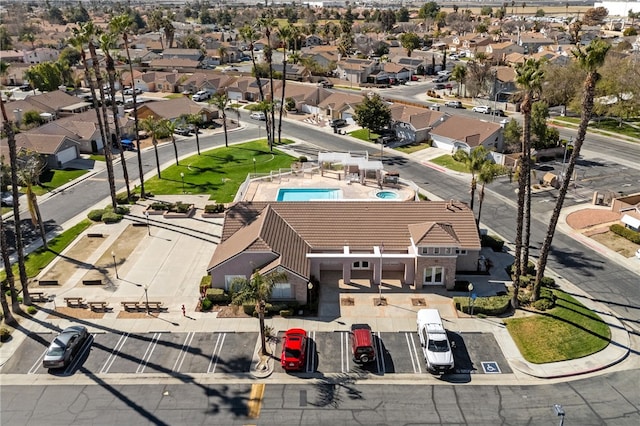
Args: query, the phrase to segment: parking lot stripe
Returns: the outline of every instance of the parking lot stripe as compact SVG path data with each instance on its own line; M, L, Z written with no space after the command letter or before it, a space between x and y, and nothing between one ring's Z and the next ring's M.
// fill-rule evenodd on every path
M376 362L378 369L378 374L382 374L386 373L386 366L384 360L384 356L382 348L382 340L380 332L378 332L377 335L378 338L376 344L376 349L378 353Z
M218 333L216 343L214 347L208 368L207 373L215 373L216 368L218 363L220 353L226 337L226 333Z
M422 373L421 366L420 356L418 354L417 347L416 349L413 333L405 332L405 336L408 348L413 369L414 369L414 373Z
M186 357L188 350L195 335L195 332L191 331L193 332L188 332L186 336L181 349L172 368L172 371L179 372Z
M29 374L35 374L38 369L42 364L42 361L48 349L48 348L43 351L43 352L38 358L29 370L28 373Z
M349 358L350 354L349 347L349 338L348 333L340 332L341 340L341 373L348 373L350 368L349 365Z
M84 346L81 351L75 357L72 363L68 365L64 372L64 375L70 375L73 370L78 366L80 360L84 355L90 348L94 338L95 338L95 334L89 335L89 338L84 342Z
M265 384L253 384L251 390L248 403L247 401L248 410L247 417L254 419L259 417L260 412L265 390Z
M310 373L315 371L315 335L316 335L315 331L310 331L308 335L308 344L306 350L307 351L306 356L306 365L305 372Z
M136 373L143 373L146 366L157 344L157 342L161 336L161 333L155 333L154 336L148 346L136 371Z
M124 333L126 334L121 334L119 339L100 371L100 373L107 373L113 364L119 352L124 345L130 333Z

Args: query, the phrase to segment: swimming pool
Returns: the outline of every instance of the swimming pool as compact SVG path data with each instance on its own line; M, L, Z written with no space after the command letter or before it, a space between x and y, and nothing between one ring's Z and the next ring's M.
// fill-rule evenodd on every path
M397 199L400 197L399 196L396 192L392 191L380 191L376 192L376 197L380 199L384 199L386 200L393 199Z
M279 188L276 200L279 201L299 201L322 200L336 200L342 198L342 190L329 188Z

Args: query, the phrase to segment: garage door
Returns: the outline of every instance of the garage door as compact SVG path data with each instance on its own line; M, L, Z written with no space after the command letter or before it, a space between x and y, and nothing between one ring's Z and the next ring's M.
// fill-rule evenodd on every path
M61 164L71 161L77 158L78 157L76 148L74 147L70 147L59 152L56 156L58 160Z

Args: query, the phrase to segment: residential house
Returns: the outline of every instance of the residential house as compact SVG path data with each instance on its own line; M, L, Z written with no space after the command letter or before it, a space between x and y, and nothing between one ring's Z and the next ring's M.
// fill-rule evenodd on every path
M138 119L144 119L152 116L159 119L167 119L174 122L178 120L184 115L201 115L204 122L207 123L215 119L219 118L219 112L217 108L213 107L204 107L197 103L186 97L181 97L158 102L146 103L138 108Z
M353 116L356 106L364 100L364 95L339 92L333 92L318 104L318 108L319 112L318 117L320 119L325 119L329 121L335 119L344 119L349 123L354 123Z
M497 43L492 43L486 46L485 52L487 56L494 64L503 63L505 62L506 56L512 53L524 53L524 48L513 42L509 41L505 41Z
M323 45L325 46L315 46L309 49L302 49L302 56L311 59L321 67L327 70L333 70L336 64L340 59L340 55L338 54L335 46Z
M479 146L483 146L489 151L501 151L503 144L503 137L502 126L498 123L490 122L467 117L459 115L454 115L447 118L430 131L432 142L432 146L452 152L462 149L469 153Z
M306 37L303 43L304 47L308 47L317 46L323 45L324 43L323 39L317 35L313 34L306 36Z
M23 62L30 64L37 64L45 62L54 61L58 59L60 52L59 50L51 48L37 48L33 50L27 50L23 51L24 57Z
M336 65L336 69L335 74L341 79L357 85L367 82L370 74L379 69L379 63L373 60L366 59L342 58Z
M258 102L261 100L260 95L260 88L255 78L250 76L240 76L231 81L226 87L225 89L230 100L235 101L241 101ZM264 78L259 80L262 88L265 99L269 98L270 94L269 86L270 82L269 79Z
M235 77L230 76L217 73L203 72L197 72L192 74L183 76L178 88L178 92L184 92L195 93L201 90L206 90L212 93L216 93L221 92L235 80Z
M50 169L63 168L64 164L75 159L79 156L79 142L73 138L73 134L42 134L26 132L22 132L15 135L16 147L18 151L25 150L38 153L44 162L45 166ZM7 138L0 139L0 151L4 152L8 152Z
M5 106L9 120L20 123L24 114L28 111L37 111L45 121L50 121L73 112L81 112L89 108L90 104L83 102L80 98L71 95L61 90L54 91L28 96L22 100L8 102Z
M385 202L324 201L320 202L239 202L226 211L220 242L215 249L207 271L215 288L228 288L233 279L238 277L249 278L255 271L263 275L276 271L286 273L287 282L276 284L272 300L295 300L301 303L307 303L307 284L316 278L322 286L342 280L347 284L353 279L368 279L377 285L385 278L399 279L405 288L418 290L426 285L454 289L456 272L476 271L481 247L473 212L464 203L453 201ZM370 232L376 229L385 229L384 233Z
M538 51L540 47L551 45L556 43L553 39L547 38L546 34L533 32L529 32L527 33L519 33L518 38L517 44L524 49L523 54L531 54Z
M312 85L292 82L288 82L285 86L285 99L292 98L295 102L297 110L308 114L320 115L321 112L319 107L320 103L330 96L333 92L324 88L319 85L314 86Z
M311 75L310 71L304 66L300 64L287 63L286 70L286 79L289 80L302 81L307 80ZM283 73L283 63L273 63L272 66L273 70L278 73Z
M390 62L386 62L381 64L382 68L387 75L390 80L397 81L410 81L412 73L411 69L402 65Z
M443 112L412 106L400 104L392 104L390 108L392 119L392 127L398 139L407 144L417 142L421 142L429 139L429 133L432 128L439 123L444 116Z

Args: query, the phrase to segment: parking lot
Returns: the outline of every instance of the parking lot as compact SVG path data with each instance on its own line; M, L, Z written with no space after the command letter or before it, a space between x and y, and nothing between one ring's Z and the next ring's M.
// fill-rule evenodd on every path
M50 371L61 376L77 374L163 374L170 375L204 373L209 374L236 374L249 373L253 363L257 362L255 355L259 342L259 333L196 332L180 333L161 332L138 334L123 332L93 333L74 361L62 371ZM292 375L344 373L369 374L381 376L387 374L428 374L417 335L414 331L400 332L378 332L374 331L375 361L365 365L356 364L352 357L348 331L322 332L309 331L305 369ZM454 354L457 374L512 373L492 334L484 333L450 333L450 339L455 343ZM0 371L4 374L41 374L49 372L42 365L42 359L49 343L54 337L53 333L30 334L15 354ZM282 331L276 347L276 372L283 371L279 365Z

